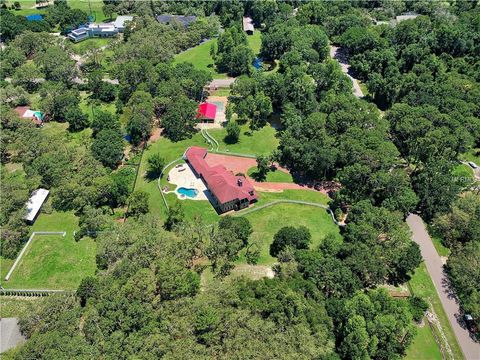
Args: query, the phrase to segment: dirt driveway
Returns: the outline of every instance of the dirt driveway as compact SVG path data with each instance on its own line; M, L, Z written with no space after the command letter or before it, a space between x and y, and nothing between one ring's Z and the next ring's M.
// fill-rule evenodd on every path
M247 175L249 169L256 166L257 164L255 159L219 154L208 153L206 159L207 164L211 166L222 165L235 174L242 173L246 176L253 185L256 190L268 192L280 192L284 190L304 190L319 191L327 194L327 191L323 189L319 190L315 190L312 186L308 186L303 184L272 182L258 182ZM287 169L281 167L277 165L278 171L289 172Z

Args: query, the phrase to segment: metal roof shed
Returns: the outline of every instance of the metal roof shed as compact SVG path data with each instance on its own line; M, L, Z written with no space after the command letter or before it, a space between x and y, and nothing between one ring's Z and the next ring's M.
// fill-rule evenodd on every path
M27 213L25 219L28 223L33 224L35 220L38 215L43 204L48 197L49 191L41 188L34 191L31 196L26 205L27 207Z

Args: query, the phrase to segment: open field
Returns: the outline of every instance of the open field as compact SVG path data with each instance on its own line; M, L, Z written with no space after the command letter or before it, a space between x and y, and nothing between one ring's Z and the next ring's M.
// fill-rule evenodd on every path
M408 349L404 358L406 360L438 360L442 359L442 355L436 342L431 329L426 320L424 320L424 325L417 327L417 334L414 339L413 342Z
M217 39L212 39L178 54L174 58L174 63L188 62L193 64L195 68L202 70L208 71L214 79L222 79L229 77L224 73L219 73L215 67L213 58L210 54L210 50L213 43L216 45ZM247 37L248 44L256 56L260 52L261 42L261 34L259 31L255 31L254 35Z
M310 229L312 237L311 249L317 247L328 234L334 234L340 238L339 230L338 226L334 224L330 215L323 209L297 204L277 204L277 205L256 211L245 216L251 223L254 231L250 238L251 242L259 244L260 250L259 265L271 265L277 260L269 255L269 248L271 243L276 232L285 226L298 226L303 225ZM241 256L240 262L246 262L244 256Z
M108 20L103 13L102 8L104 4L102 0L66 0L69 6L74 9L79 9L86 12L89 15L93 15L96 22L101 22L105 20L109 21ZM46 8L38 9L32 8L36 2L35 0L18 0L21 6L21 10L12 10L13 14L25 16L33 14L42 14L46 13ZM15 2L10 0L6 3L9 5L13 4ZM115 15L112 16L115 18Z
M174 59L174 63L188 62L193 64L196 69L208 71L214 79L219 79L228 78L227 74L218 72L215 67L213 59L210 54L210 51L212 44L216 44L217 39L212 39L197 46L189 49L180 53L176 55Z
M78 219L71 213L54 212L50 214L41 214L33 226L31 231L66 231L67 235L63 237L59 235L36 235L8 282L3 282L2 285L6 288L53 289L76 289L83 277L94 274L96 266L95 262L96 244L92 239L86 238L78 242L74 241L73 232L77 227Z
M435 313L438 318L445 335L453 353L454 359L464 359L463 354L460 348L441 303L435 288L424 263L422 263L416 271L409 283L410 288L414 294L421 297L429 303L430 303Z

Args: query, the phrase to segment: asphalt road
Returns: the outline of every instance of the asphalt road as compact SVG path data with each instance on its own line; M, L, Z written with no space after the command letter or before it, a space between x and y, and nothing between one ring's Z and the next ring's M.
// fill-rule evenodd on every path
M418 215L410 214L406 221L413 234L413 239L420 247L422 256L425 262L427 269L434 284L444 309L460 346L467 360L475 360L480 359L480 344L474 341L465 327L461 323L462 319L459 304L454 296L448 286L448 279L443 270L443 264L435 248L422 220Z
M18 320L17 318L0 318L0 354L12 348L26 340L21 333L17 324Z

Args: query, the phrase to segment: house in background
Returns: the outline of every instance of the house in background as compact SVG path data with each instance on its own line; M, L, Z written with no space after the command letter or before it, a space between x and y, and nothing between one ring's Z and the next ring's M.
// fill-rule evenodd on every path
M43 204L49 196L49 191L41 188L34 191L28 201L26 205L27 209L27 213L25 219L28 224L33 224L37 217Z
M72 41L76 43L92 37L116 37L120 33L124 31L127 21L132 21L134 17L130 16L118 16L114 22L97 24L91 23L87 25L80 26L80 27L72 31L67 35Z
M215 120L217 111L217 107L215 104L209 103L203 103L199 105L197 113L196 118L202 122L209 123L213 123Z
M197 18L196 16L188 16L178 15L162 14L164 15L160 15L156 16L156 20L160 23L163 24L168 25L174 22L175 21L180 22L184 27L188 27L191 23L195 22Z
M40 111L32 110L27 106L19 106L15 108L15 110L20 117L25 119L29 119L34 122L37 126L43 126L45 118L45 115Z
M249 17L243 17L243 29L247 34L248 35L253 35L254 31L254 29L253 20Z
M201 178L204 182L211 195L211 201L213 206L221 213L233 210L239 210L247 207L252 203L257 201L258 197L253 187L245 176L235 175L231 172L221 165L210 167L205 159L207 155L207 149L199 147L193 146L188 148L184 155L184 159L189 163L195 175Z

